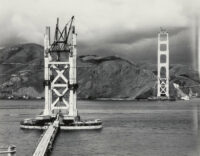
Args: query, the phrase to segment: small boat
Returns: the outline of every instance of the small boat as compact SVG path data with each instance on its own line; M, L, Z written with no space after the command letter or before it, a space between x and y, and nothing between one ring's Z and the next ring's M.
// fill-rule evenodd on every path
M11 145L7 147L2 147L4 148L0 147L0 149L2 149L0 152L0 154L7 154L11 156L15 156L16 154L16 146L15 145Z

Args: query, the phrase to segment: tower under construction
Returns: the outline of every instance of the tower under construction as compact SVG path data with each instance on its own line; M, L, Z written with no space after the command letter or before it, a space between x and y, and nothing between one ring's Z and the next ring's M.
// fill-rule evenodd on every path
M44 110L43 115L47 115L54 116L58 113L61 113L65 118L69 118L73 119L77 117L77 109L76 107L77 95L76 91L78 86L76 79L76 59L77 55L76 44L76 35L74 22L74 18L73 16L68 26L67 24L62 31L59 28L59 20L58 18L55 31L54 40L51 45L50 36L50 27L46 27L45 35L44 40L44 70L45 102L45 106Z
M48 125L49 122L53 122L57 118L61 119L60 125L60 129L72 130L73 129L98 129L102 128L102 123L100 119L85 121L81 120L77 110L77 91L78 87L77 80L77 61L76 63L77 55L77 49L76 35L77 37L74 20L74 17L72 17L69 22L65 25L63 29L59 29L59 19L57 19L54 38L51 42L50 27L46 27L45 31L44 40L44 79L45 99L45 103L43 112L34 119L26 119L21 122L21 128L38 129L45 129Z
M169 36L167 31L162 29L161 30L158 34L158 51L157 60L158 64L157 67L158 67L157 72L157 97L160 98L169 98Z

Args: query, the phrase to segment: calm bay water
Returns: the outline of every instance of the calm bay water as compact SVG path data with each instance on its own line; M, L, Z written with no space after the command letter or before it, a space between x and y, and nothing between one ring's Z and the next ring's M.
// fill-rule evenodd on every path
M196 99L191 101L163 102L145 102L123 101L79 101L78 106L80 115L84 119L98 118L103 120L104 127L102 130L88 131L61 131L57 137L51 155L54 156L199 156L200 147L198 121L200 114L199 100ZM0 103L0 146L5 145L13 144L17 146L17 156L32 156L42 132L37 130L21 130L19 127L19 123L22 119L35 116L41 112L43 107L43 101L23 101L1 100Z

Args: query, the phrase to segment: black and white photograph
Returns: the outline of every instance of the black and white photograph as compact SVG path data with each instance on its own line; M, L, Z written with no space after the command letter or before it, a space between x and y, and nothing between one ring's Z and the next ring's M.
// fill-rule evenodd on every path
M0 0L0 155L5 156L200 156L200 45L200 0L195 0Z

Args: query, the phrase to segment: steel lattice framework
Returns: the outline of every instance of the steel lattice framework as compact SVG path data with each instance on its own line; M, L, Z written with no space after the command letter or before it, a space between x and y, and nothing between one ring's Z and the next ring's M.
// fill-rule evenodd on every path
M165 97L169 98L169 41L168 32L166 32L166 30L161 29L161 30L158 34L158 65L157 82L157 97Z
M76 105L77 95L76 91L78 86L76 79L76 59L77 55L76 44L76 34L75 30L74 17L72 17L70 21L66 24L62 30L59 29L59 19L57 19L57 24L56 24L54 40L51 44L50 37L50 27L46 27L46 30L44 38L44 64L45 68L44 73L45 98L45 106L44 110L43 115L48 115L53 116L58 113L62 113L62 114L73 118L77 116L77 110Z

